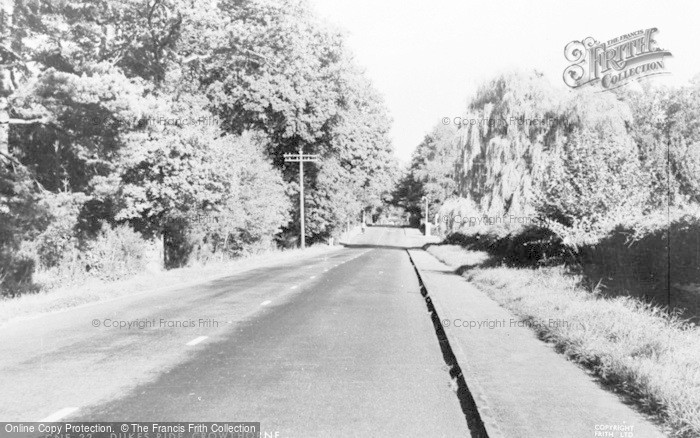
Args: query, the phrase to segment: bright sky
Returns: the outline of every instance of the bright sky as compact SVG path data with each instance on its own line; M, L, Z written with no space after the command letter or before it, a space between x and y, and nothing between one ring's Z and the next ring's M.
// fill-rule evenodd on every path
M641 29L655 27L660 30L655 36L657 46L670 51L674 56L665 63L672 75L649 80L674 84L684 83L700 72L700 0L669 1L629 0L613 2L609 0L580 1L544 0L526 2L514 0L311 0L320 16L348 32L348 44L385 99L394 120L392 135L397 155L406 163L415 147L441 118L460 116L479 83L506 69L536 69L543 72L553 84L564 87L562 73L568 64L564 56L564 46L571 41L591 36L602 42Z

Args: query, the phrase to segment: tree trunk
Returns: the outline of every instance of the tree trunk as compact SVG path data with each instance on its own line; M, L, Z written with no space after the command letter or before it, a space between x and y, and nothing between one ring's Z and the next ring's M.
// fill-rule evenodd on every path
M166 234L165 229L163 229L160 236L160 246L162 257L162 266L164 270L166 270L168 265L168 257L166 245Z
M0 97L0 155L4 159L9 153L9 111L7 99L4 97Z
M14 89L10 67L9 66L13 60L10 59L11 55L4 50L0 54L0 61L3 65L0 69L0 154L9 154L9 111L7 98L11 95ZM9 43L12 35L11 30L13 22L14 1L0 0L0 37L3 43ZM1 159L6 159L4 155Z

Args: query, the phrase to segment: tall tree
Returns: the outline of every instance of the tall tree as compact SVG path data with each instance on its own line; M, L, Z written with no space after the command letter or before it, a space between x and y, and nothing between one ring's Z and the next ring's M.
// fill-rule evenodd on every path
M427 197L431 214L435 214L442 204L449 198L457 195L457 164L461 150L456 128L452 125L439 124L435 126L430 134L426 135L424 139L415 149L409 166L402 178L394 194L394 202L410 213L414 224L424 215L424 197Z

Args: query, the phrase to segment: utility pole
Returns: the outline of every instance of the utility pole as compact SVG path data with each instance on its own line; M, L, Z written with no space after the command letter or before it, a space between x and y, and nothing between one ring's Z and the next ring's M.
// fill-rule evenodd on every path
M303 250L305 247L305 224L304 201L304 170L303 166L304 162L317 162L319 159L319 155L315 154L303 154L303 146L299 146L299 150L298 154L284 154L285 162L299 162L299 174L300 180L299 182L300 188L300 246Z

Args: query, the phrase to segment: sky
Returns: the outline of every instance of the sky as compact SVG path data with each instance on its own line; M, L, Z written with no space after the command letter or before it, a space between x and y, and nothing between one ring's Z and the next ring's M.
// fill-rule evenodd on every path
M571 41L591 37L602 42L641 29L655 27L659 29L655 37L658 46L671 52L673 57L665 61L669 76L649 79L655 83L675 86L686 83L700 71L700 24L700 0L666 2L660 1L583 1L537 0L531 2L494 0L310 0L318 15L346 32L348 44L355 57L384 98L394 121L391 134L397 155L402 162L407 163L413 150L443 117L453 118L463 115L469 101L479 84L506 70L514 69L542 71L553 85L565 88L561 74L569 64L564 56L564 47Z

